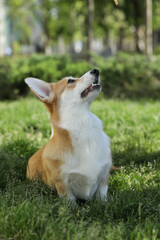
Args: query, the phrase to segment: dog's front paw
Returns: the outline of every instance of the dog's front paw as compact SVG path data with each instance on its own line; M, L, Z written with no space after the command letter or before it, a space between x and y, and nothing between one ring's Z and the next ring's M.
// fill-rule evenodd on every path
M107 202L108 198L107 200L107 196L99 193L100 194L96 194L96 199L102 201L103 202Z
M67 194L67 198L71 204L76 205L76 197L72 194L74 193L68 192Z

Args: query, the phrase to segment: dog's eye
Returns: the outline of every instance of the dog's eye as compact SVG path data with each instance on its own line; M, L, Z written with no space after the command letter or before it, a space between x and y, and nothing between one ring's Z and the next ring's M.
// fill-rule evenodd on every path
M76 81L73 79L69 79L68 81L68 85L70 83L72 83Z

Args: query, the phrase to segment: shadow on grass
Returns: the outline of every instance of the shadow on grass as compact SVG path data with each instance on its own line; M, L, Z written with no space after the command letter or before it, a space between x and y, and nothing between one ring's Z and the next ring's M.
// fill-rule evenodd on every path
M104 215L104 220L107 224L108 217L110 219L112 218L115 222L117 218L118 219L123 219L124 222L126 222L131 218L133 217L137 219L141 216L143 218L151 217L155 217L160 215L160 206L158 205L160 196L160 191L159 187L155 187L151 188L148 188L134 191L132 190L117 190L111 193L109 193L108 197L108 201L107 203L96 204L97 203L95 201L90 204L90 213L89 213L94 219L99 214L97 213L102 213L101 215L102 219ZM96 205L96 209L95 207L95 203Z
M5 186L6 179L11 178L12 176L17 178L23 181L26 177L26 168L28 160L32 155L34 153L38 150L29 140L19 139L15 140L13 140L13 141L3 145L0 149L0 188L4 188ZM153 152L147 152L145 147L136 146L132 144L126 144L126 146L123 151L118 149L119 148L115 148L112 150L113 160L114 164L119 167L124 166L129 167L131 164L136 166L141 165L146 165L149 163L153 163L155 167L160 168L160 151Z
M49 203L49 217L58 217L60 207L65 205L65 207L76 221L82 220L82 216L84 213L83 220L86 221L86 224L95 221L105 224L111 221L113 222L117 222L121 221L126 223L131 222L135 225L137 221L141 221L147 218L154 219L158 219L160 216L160 207L159 203L160 195L160 189L157 185L152 187L150 186L137 190L133 189L128 190L119 188L109 188L108 201L105 203L93 200L85 203L83 202L78 202L78 207L73 210L65 200L58 197L56 192L54 192L43 183L38 181L31 182L26 179L26 168L29 157L38 149L27 140L18 139L5 145L0 150L0 186L1 190L5 190L3 196L5 201L8 201L8 204L16 204L20 201L32 200L36 199L37 203L42 201ZM138 165L150 162L158 161L160 157L160 152L155 152L147 153L145 149L141 149L140 151L133 146L123 151L113 151L113 157L116 161L117 165L124 165L129 166L133 162Z
M1 189L5 188L6 184L14 178L17 179L22 180L22 181L26 179L26 168L28 160L33 153L37 151L37 149L28 140L18 139L3 145L0 149L0 187Z
M132 164L137 166L140 165L148 165L146 164L150 163L154 164L157 168L160 168L160 150L158 151L154 151L148 152L146 147L141 147L127 144L126 148L123 150L113 149L112 151L113 161L115 165L120 167L123 166L129 166Z

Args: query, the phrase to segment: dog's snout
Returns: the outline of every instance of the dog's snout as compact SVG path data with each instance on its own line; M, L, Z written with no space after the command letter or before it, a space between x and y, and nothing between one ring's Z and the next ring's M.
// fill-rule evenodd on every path
M100 75L99 74L99 70L98 69L94 69L90 71L90 73L96 76Z

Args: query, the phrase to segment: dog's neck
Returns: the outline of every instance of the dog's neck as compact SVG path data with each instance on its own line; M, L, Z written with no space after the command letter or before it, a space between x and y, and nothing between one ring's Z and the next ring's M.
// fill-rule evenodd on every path
M63 107L63 106L60 107L59 112L60 119L59 122L51 121L52 132L52 136L51 137L54 135L54 129L55 127L59 127L64 129L72 133L82 130L84 130L89 127L90 123L90 118L91 114L90 110L90 106L87 102L86 104L79 104L79 106L72 104L68 106Z

